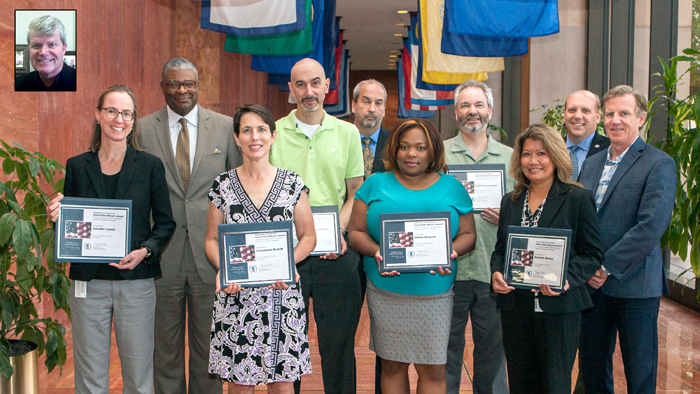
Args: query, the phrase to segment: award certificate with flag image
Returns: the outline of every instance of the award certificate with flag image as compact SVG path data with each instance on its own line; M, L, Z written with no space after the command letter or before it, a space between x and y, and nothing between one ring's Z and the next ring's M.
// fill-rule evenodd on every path
M450 219L450 214L446 211L439 212L403 213L394 213L380 214L381 246L380 254L383 258L379 265L381 272L390 272L395 270L400 273L411 272L428 272L441 266L445 269L453 270L453 263L450 257L452 251Z
M566 281L571 239L571 229L558 229L531 227L509 226L508 231L504 273L504 279L511 286L522 289L528 289L539 288L539 284L548 284L553 291L563 293Z
M278 221L274 222L234 224L223 224L218 226L219 251L220 285L222 289L233 283L246 287L252 287L267 286L279 280L289 284L295 282L295 268L293 252L293 221Z
M55 229L56 242L54 258L55 262L88 263L111 263L118 262L131 251L131 226L132 200L118 200L66 197L62 199L59 215Z
M473 208L475 213L479 213L488 208L500 208L501 199L505 193L506 171L505 164L476 164L472 165L449 165L450 174L454 175L465 187L472 200Z

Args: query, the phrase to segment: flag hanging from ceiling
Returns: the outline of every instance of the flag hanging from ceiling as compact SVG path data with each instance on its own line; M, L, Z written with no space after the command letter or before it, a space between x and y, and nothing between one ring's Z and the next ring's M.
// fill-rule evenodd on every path
M422 45L424 70L431 71L452 73L481 72L499 72L504 70L504 61L502 57L467 57L444 54L440 51L443 22L441 13L444 9L444 0L419 0L420 13L418 22L415 30L416 34L421 40Z
M267 56L253 55L251 62L251 68L257 71L278 74L290 74L291 70L295 63L304 58L311 58L324 65L328 62L324 60L324 56L333 56L335 53L324 53L325 48L323 35L324 31L324 14L326 7L326 3L334 2L336 0L312 0L314 14L312 24L312 33L313 49L311 53L305 55L283 56ZM333 70L329 70L324 68L326 75L330 75Z
M403 55L401 61L403 62L407 91L407 96L411 104L430 106L445 106L453 103L454 99L454 90L446 91L426 90L417 88L415 83L418 77L417 66L417 49L414 47L412 52L404 42Z
M343 33L341 30L338 35L338 43L335 49L335 71L334 73L338 81L340 80L342 59L342 55L344 51L343 38ZM324 104L337 104L339 101L339 96L338 94L339 90L337 85L335 89L329 89L329 91L326 95L324 100Z
M411 13L410 22L411 20L411 27L409 31L409 40L411 47L411 52L416 54L418 60L416 64L418 80L432 84L443 85L453 85L444 87L439 90L452 90L464 81L470 79L474 79L482 81L487 79L487 73L478 71L474 73L453 73L433 71L429 71L425 68L424 61L424 54L422 41L416 31L420 24L419 18L417 13ZM419 85L414 86L421 88Z
M247 37L256 36L261 36L299 31L306 27L305 8L305 0L262 0L241 2L240 0L212 0L202 1L201 18L201 28L228 34Z
M442 13L443 23L440 49L442 53L458 56L483 57L507 57L525 55L528 51L528 47L527 38L496 37L456 34L449 31L448 27L450 18L454 17L463 19L463 15L452 16L448 11L448 7L444 7Z
M307 54L313 51L312 35L313 31L312 26L312 12L313 14L312 0L305 0L304 4L305 16L305 29L298 31L264 36L248 37L227 34L224 49L229 52L240 53L255 55L298 55Z
M398 110L397 116L400 118L429 118L434 116L434 112L429 110L418 110L406 109L404 104L406 96L406 84L403 66L401 60L397 64L398 75L399 105L397 106ZM409 103L409 108L411 108L410 101Z
M448 28L451 33L503 37L518 37L523 38L548 35L559 32L558 5L558 0L446 0L446 10L450 15ZM451 18L458 15L462 18Z
M324 109L328 114L333 115L339 118L344 118L350 115L351 109L349 102L349 70L350 68L348 52L343 44L342 48L341 73L338 83L338 96L339 100L338 104L328 105L324 105Z

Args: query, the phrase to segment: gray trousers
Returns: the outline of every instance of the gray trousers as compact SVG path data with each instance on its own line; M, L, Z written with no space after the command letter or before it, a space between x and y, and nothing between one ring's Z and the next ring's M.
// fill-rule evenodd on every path
M75 380L75 393L80 394L109 394L109 370L112 320L114 323L115 335L121 363L124 394L151 394L153 389L153 343L155 303L155 288L153 279L115 281L93 280L87 282L87 298L75 298L75 281L71 282L70 301L72 321Z
M503 346L500 314L496 306L496 295L491 293L489 284L473 280L469 281L456 281L454 287L454 302L446 370L447 394L458 394L461 382L462 364L465 346L465 331L470 315L472 320L472 336L474 344L473 361L474 365L473 390L474 394L508 393L508 388L504 349Z
M219 376L208 374L210 336L211 332L215 285L207 285L201 280L195 264L188 237L186 238L177 276L172 286L156 286L156 293L154 373L156 394L222 394L222 382ZM188 329L189 359L189 385L186 384L185 363L185 325Z

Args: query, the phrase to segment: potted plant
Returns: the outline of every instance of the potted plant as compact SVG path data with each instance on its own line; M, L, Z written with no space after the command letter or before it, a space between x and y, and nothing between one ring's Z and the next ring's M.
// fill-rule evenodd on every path
M11 357L24 346L22 341L33 342L29 349L35 348L39 355L46 353L45 365L50 372L57 366L62 367L66 361L66 344L64 338L65 329L57 320L39 315L36 305L42 301L42 295L48 294L52 300L55 311L62 310L70 317L68 302L69 281L64 264L54 262L54 232L46 213L46 207L54 194L63 189L63 178L56 180L57 175L66 172L61 164L38 153L31 153L16 143L11 146L1 140L0 155L4 174L0 186L0 383L6 384L13 374Z

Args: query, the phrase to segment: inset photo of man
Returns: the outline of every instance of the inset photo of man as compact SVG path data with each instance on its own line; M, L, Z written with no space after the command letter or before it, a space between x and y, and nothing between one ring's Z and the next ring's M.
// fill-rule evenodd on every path
M76 10L15 10L15 91L76 91Z

